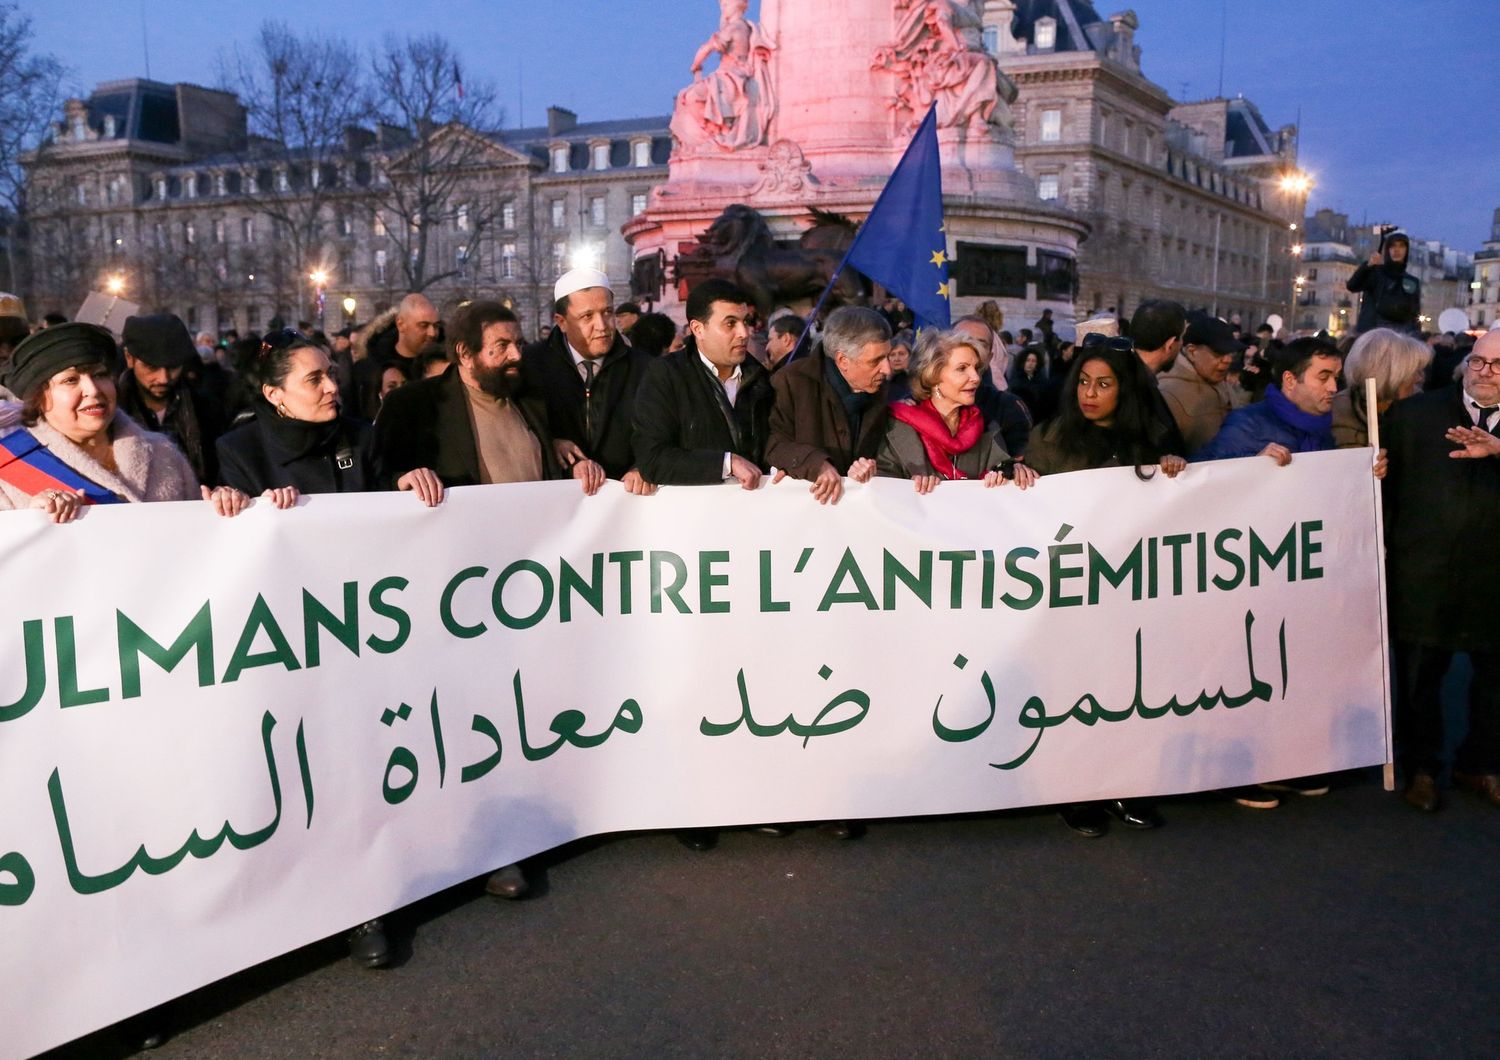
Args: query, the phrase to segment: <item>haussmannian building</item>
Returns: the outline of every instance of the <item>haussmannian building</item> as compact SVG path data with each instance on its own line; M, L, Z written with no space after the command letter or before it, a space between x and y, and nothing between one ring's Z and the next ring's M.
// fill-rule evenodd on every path
M1294 125L1271 129L1251 102L1242 98L1178 102L1141 72L1138 17L1129 10L1104 18L1085 0L985 0L986 41L1020 93L1014 105L1018 163L1036 183L1041 197L1065 205L1088 220L1093 230L1079 248L1077 313L1081 317L1113 307L1126 317L1144 299L1164 297L1227 317L1237 313L1248 326L1274 312L1286 316L1293 294L1292 224L1304 215L1308 186L1297 169L1297 131Z
M1496 208L1493 215L1490 237L1485 243L1482 249L1473 255L1474 274L1470 286L1468 309L1471 326L1479 330L1486 330L1500 324L1500 208Z
M87 100L69 100L48 141L28 158L30 303L37 316L54 309L72 316L90 290L105 290L113 278L123 296L150 311L174 311L195 331L263 330L274 317L335 328L351 319L364 321L397 302L410 286L392 226L407 223L379 210L384 171L411 141L408 131L384 126L348 129L342 147L317 164L300 165L294 153L249 136L245 110L234 95L193 85L133 79L100 84ZM630 253L619 231L664 177L671 144L666 116L584 123L562 108L549 108L547 126L490 132L470 157L440 221L430 221L425 273L436 278L425 291L442 311L467 298L494 297L514 305L529 335L550 320L550 291L556 276L578 262L605 268L622 293L629 290ZM294 261L281 217L288 200L309 202L318 201L317 242ZM312 272L326 273L320 315Z

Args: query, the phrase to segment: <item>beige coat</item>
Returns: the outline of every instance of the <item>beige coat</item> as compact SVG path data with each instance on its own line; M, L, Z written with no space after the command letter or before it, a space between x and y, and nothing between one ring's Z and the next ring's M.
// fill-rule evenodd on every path
M1171 368L1157 377L1160 389L1184 439L1189 456L1203 448L1218 432L1234 403L1234 393L1228 383L1210 384L1199 375L1185 356L1179 355Z
M42 420L28 429L54 456L85 477L131 502L189 500L199 498L199 484L186 458L166 436L145 431L128 416L117 412L111 426L114 456L118 471L113 473L93 459L83 450ZM0 480L0 511L28 508L33 497ZM18 405L0 405L0 431L9 431L19 426Z

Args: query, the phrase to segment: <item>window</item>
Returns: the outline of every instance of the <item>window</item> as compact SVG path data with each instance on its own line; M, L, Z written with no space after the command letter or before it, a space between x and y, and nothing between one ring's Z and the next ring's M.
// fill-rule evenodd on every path
M631 206L632 216L639 216L646 211L648 198L647 193L634 193L631 198Z
M123 247L124 239L124 227L121 221L116 220L110 222L109 230L110 232L110 247L117 248Z
M1038 179L1038 194L1040 199L1044 201L1055 201L1059 194L1059 180L1057 174L1045 174Z
M1050 50L1056 47L1056 20L1050 17L1037 19L1034 28L1034 45L1037 50Z
M214 182L216 195L222 196L227 194L227 179L225 174L221 172L215 175Z
M514 279L516 274L516 253L517 247L515 243L503 243L501 250L501 275L503 279Z
M606 143L592 144L592 168L596 170L605 170L610 168L610 145Z
M260 191L258 174L250 173L246 179L246 186L248 194L255 195Z
M1059 142L1061 138L1061 111L1057 109L1046 109L1041 112L1040 135L1041 142Z
M1307 270L1306 275L1309 281L1317 281L1318 270L1315 267Z
M158 177L156 181L156 197L160 200L165 200L168 194L166 177Z
M196 228L194 223L189 222L184 224L183 229L183 240L186 245L191 245L195 244L196 238Z
M376 236L385 236L387 233L386 223L382 214L376 213L373 219L373 231Z
M592 196L589 202L589 209L590 223L597 227L603 227L606 223L606 201L604 196Z
M226 242L226 228L224 220L214 220L212 227L213 242L216 244L222 244Z
M1027 288L1027 249L1023 246L998 246L960 242L957 247L957 257L953 264L952 276L964 297L994 297L1025 298Z
M155 244L158 249L165 249L167 246L167 237L165 225L159 222L154 225L154 236Z
M247 244L253 244L255 240L255 227L253 219L249 218L242 219L242 241Z
M551 226L555 228L560 228L565 226L565 205L562 199L551 200L550 207L550 212Z
M470 207L466 204L462 204L457 207L455 218L455 222L456 228L460 231L466 232L470 230Z
M983 46L985 51L992 55L997 55L999 50L999 44L998 27L992 26L985 26L983 30Z
M89 199L87 187L85 184L81 183L77 186L76 193L78 205L87 207Z
M569 150L567 146L560 145L551 148L552 171L556 173L563 173L569 170Z
M387 282L387 252L383 249L375 250L374 257L374 268L375 280L378 284L385 285Z
M633 165L637 167L645 167L651 165L651 145L649 141L641 140L632 143L632 157Z
M197 197L198 187L198 179L196 174L192 174L186 178L185 187L185 194L186 198L193 199Z
M552 269L554 274L561 274L567 267L567 243L563 240L556 240L551 245Z
M516 228L516 218L515 203L512 201L507 201L502 204L501 211L501 226L505 229L510 230Z
M461 274L465 271L469 258L469 247L465 244L459 244L455 250L455 264L457 269Z

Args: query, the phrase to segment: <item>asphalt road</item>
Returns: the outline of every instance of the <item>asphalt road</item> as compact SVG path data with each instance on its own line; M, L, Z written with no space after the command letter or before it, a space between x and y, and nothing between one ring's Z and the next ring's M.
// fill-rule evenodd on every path
M1375 771L1347 776L1325 797L1291 799L1276 811L1251 811L1210 795L1168 801L1166 828L1081 839L1046 810L872 823L864 839L840 843L807 828L784 840L729 832L715 851L695 854L661 833L581 841L538 860L538 894L511 904L484 897L480 879L447 891L390 918L402 951L396 966L376 973L352 967L334 938L202 989L174 1004L174 1035L155 1057L804 1056L1493 1056L1500 1051L1500 991L1489 963L1500 950L1500 811L1457 793L1439 815L1423 816L1381 790ZM80 1040L55 1055L99 1057L129 1052L117 1030Z

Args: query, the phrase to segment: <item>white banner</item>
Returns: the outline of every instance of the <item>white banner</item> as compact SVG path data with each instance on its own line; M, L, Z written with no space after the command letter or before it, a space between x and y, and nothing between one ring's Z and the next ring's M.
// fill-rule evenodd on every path
M823 509L793 480L749 494L735 487L666 489L651 499L627 496L614 484L588 499L571 482L456 490L435 510L406 495L316 497L285 513L262 504L230 521L197 504L126 505L91 510L75 525L53 527L37 512L0 515L0 944L14 974L0 993L0 1053L29 1055L479 874L585 835L626 830L951 813L1100 798L1189 792L1385 762L1388 726L1375 494L1368 450L1298 456L1285 470L1260 459L1192 466L1174 482L1123 469L1050 477L1030 491L951 482L920 498L906 481L851 485L839 506Z

